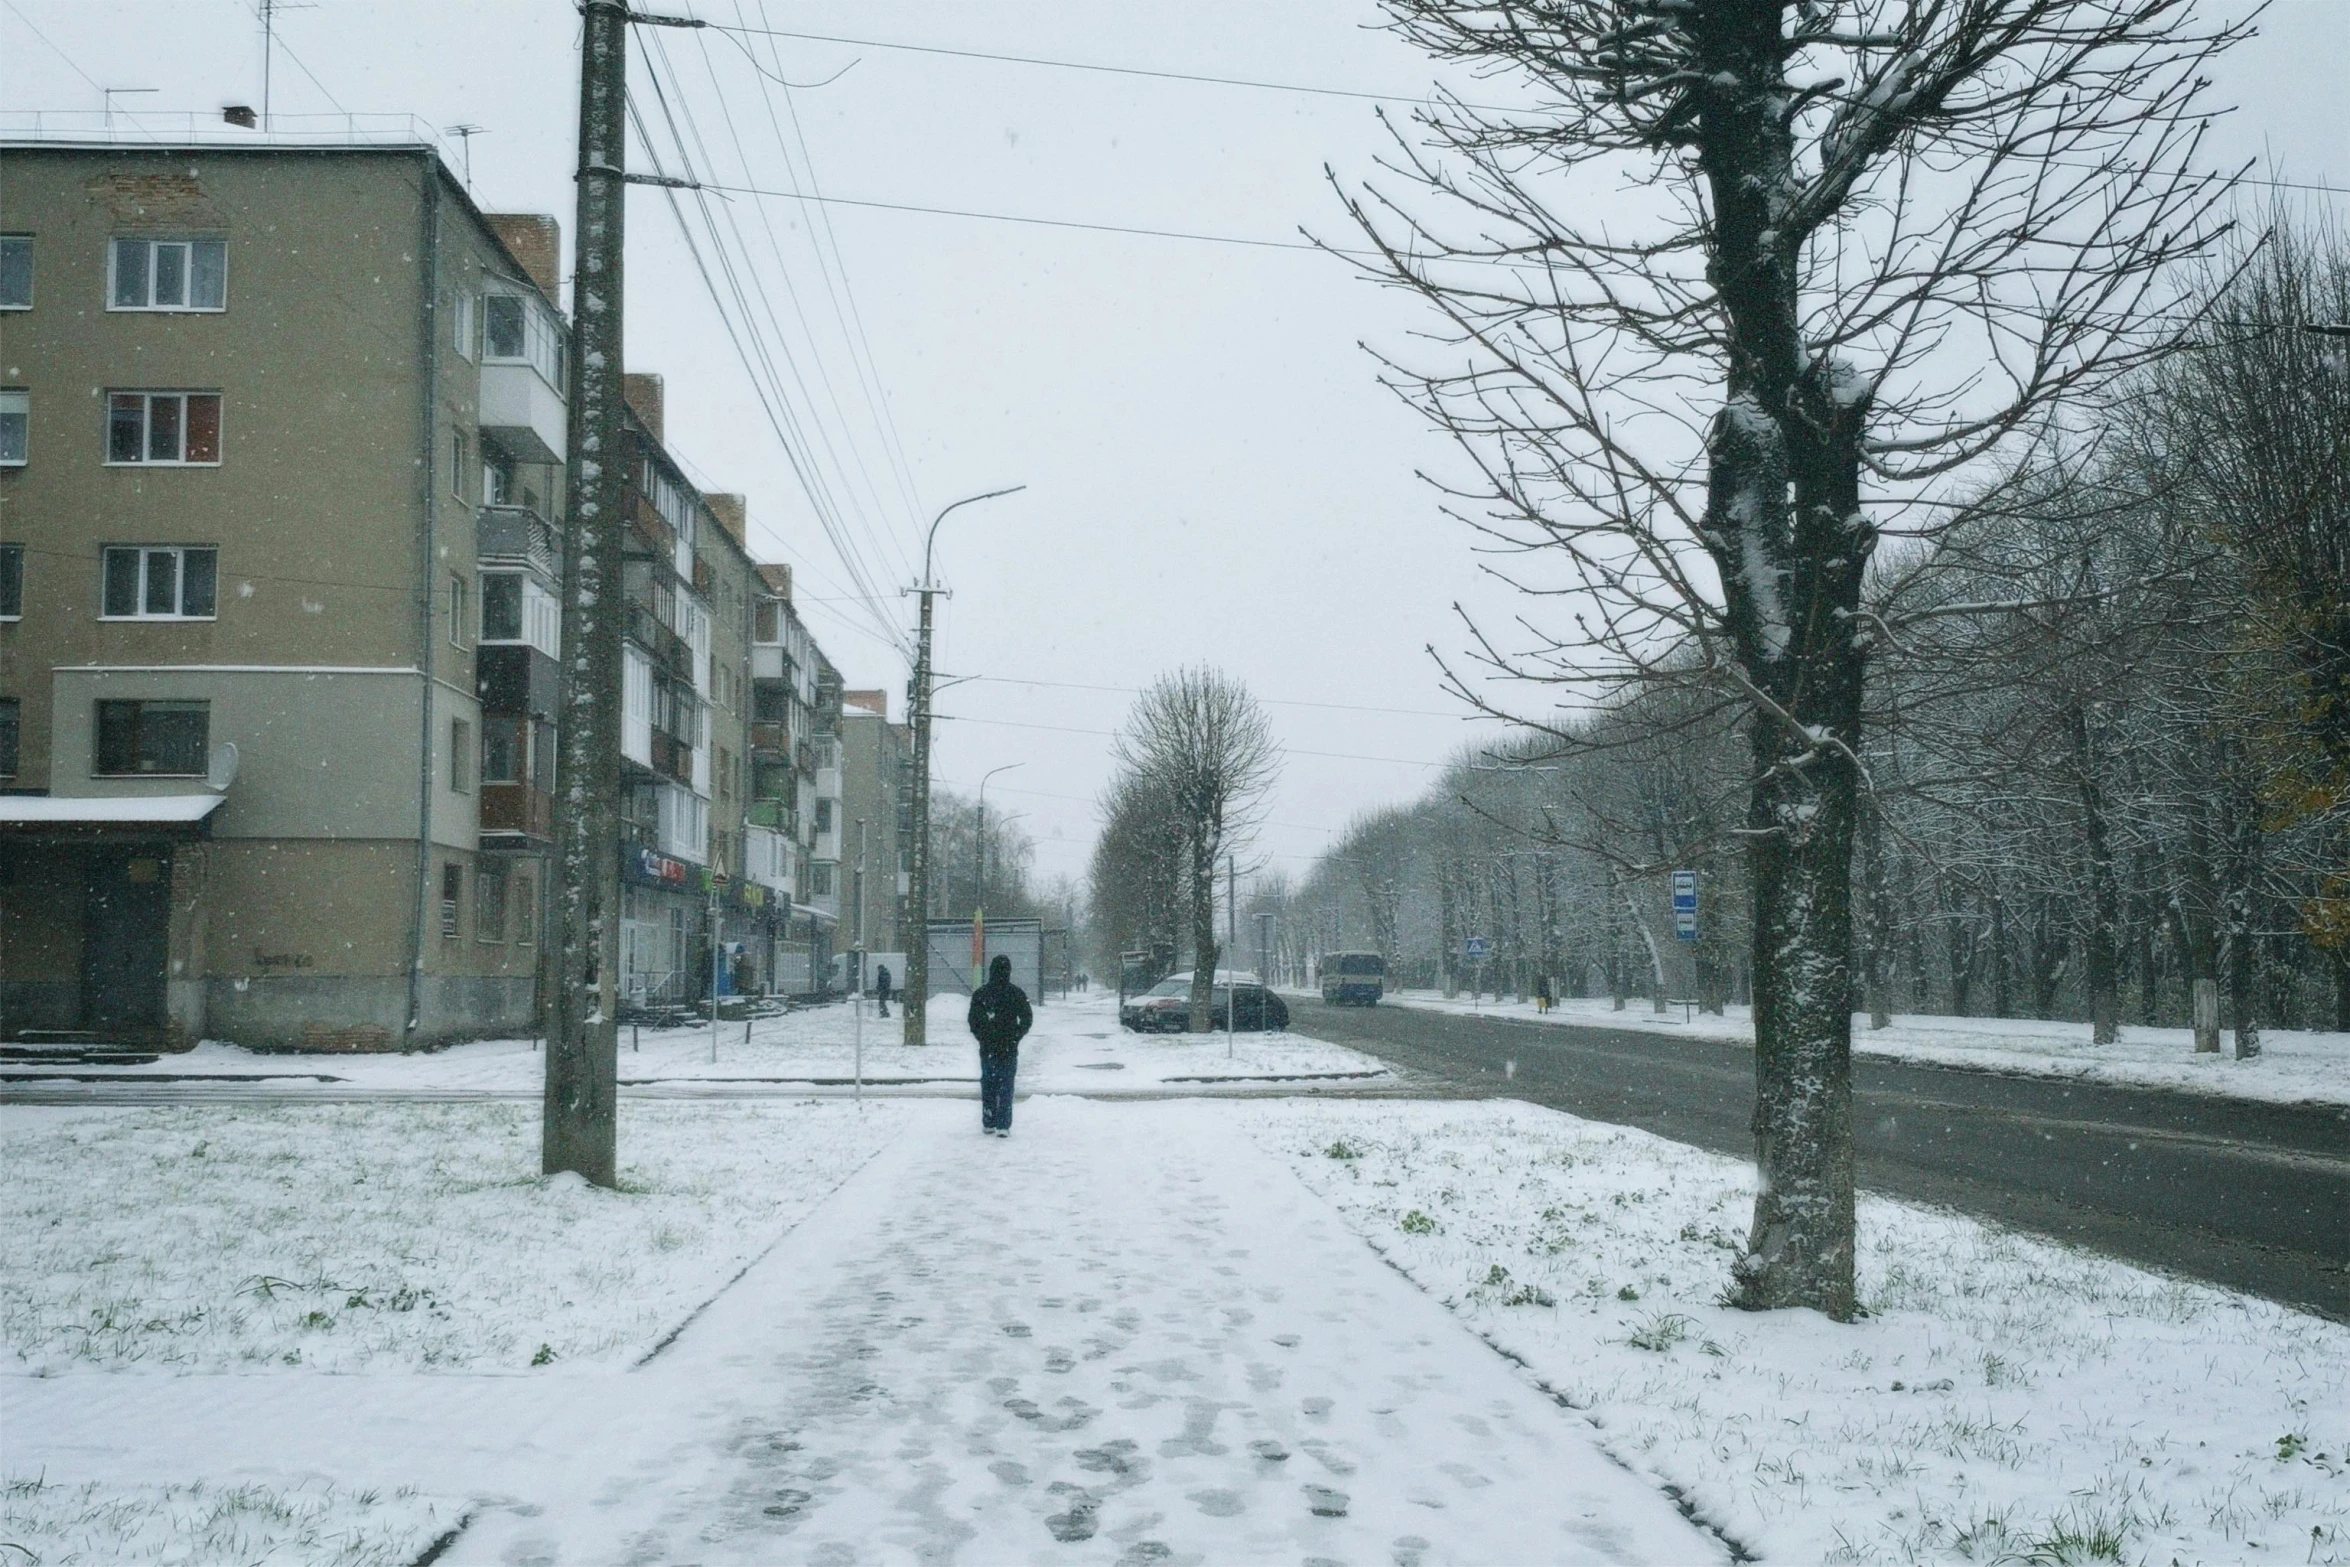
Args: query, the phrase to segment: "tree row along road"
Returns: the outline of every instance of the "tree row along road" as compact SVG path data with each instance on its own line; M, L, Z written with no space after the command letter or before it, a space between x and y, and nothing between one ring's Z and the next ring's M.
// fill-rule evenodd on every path
M1868 1191L1939 1204L2117 1256L2350 1321L2350 1109L2290 1106L1909 1064L1856 1055L1853 1065L1858 1181ZM1454 1092L1517 1098L1595 1120L1619 1123L1751 1162L1754 1056L1748 1047L1644 1032L1437 1013L1397 1007L1345 1008L1292 998L1295 1031L1362 1050Z

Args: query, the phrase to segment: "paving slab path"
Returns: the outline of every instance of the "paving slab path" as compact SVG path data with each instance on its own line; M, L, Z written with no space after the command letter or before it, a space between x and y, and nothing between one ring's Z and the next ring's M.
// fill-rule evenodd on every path
M909 1134L848 1183L639 1372L610 1379L524 1439L532 1454L563 1456L509 1479L510 1500L486 1506L441 1561L543 1567L614 1563L1699 1563L1725 1558L1653 1485L1607 1459L1580 1418L1547 1398L1370 1250L1328 1207L1207 1103L1123 1104L1042 1098L1022 1104L1011 1140L983 1138L967 1105L928 1106Z

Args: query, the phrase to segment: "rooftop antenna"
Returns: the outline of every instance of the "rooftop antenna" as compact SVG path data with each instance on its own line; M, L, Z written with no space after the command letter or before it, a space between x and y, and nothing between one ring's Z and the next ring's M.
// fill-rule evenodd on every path
M161 89L150 87L108 87L102 89L104 104L104 124L107 129L113 128L114 97L121 95L157 94Z
M271 117L271 98L274 50L274 24L276 14L281 10L310 9L315 7L307 3L290 4L285 0L257 0L257 10L262 30L264 48L262 106L262 128L266 131L273 128Z
M472 193L472 182L470 152L470 140L474 135L483 133L484 128L472 123L460 123L445 127L446 133L460 138L463 160L463 179L468 195Z

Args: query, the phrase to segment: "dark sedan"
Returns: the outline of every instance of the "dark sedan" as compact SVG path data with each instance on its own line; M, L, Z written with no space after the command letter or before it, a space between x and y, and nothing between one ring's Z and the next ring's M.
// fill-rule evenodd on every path
M1164 980L1150 991L1127 1001L1121 1010L1121 1023L1128 1030L1149 1033L1180 1033L1188 1027L1190 987L1188 976ZM1262 984L1244 982L1238 985L1237 1031L1280 1031L1288 1028L1291 1016L1283 999ZM1221 1032L1232 1026L1234 986L1218 985L1212 995L1212 1028Z

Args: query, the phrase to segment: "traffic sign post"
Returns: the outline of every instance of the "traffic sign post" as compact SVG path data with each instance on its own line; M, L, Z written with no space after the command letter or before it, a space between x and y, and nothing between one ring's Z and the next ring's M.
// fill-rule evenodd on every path
M1698 875L1694 870L1674 870L1672 874L1672 905L1675 937L1682 942L1695 942L1698 938Z
M1473 935L1465 938L1463 945L1464 955L1475 965L1477 970L1473 984L1473 1010L1481 1011L1482 991L1482 970L1490 949L1490 942L1483 936Z

